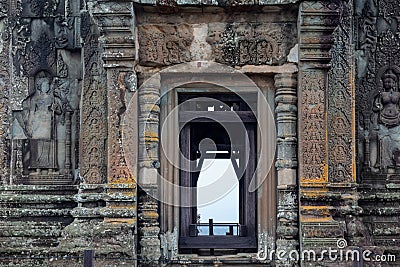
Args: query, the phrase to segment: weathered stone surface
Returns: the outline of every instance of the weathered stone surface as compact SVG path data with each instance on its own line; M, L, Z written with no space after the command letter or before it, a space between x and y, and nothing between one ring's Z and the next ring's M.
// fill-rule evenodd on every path
M273 65L284 62L292 41L291 36L295 35L295 28L288 24L278 25L280 24L262 24L240 23L214 23L209 25L209 32L207 42L212 46L214 59L218 62L230 65Z
M189 49L194 38L193 35L193 28L188 25L182 24L174 26L164 25L147 25L139 26L138 30L139 38L139 58L141 65L147 66L166 65L178 64L191 61L192 57Z
M324 249L337 247L338 239L348 244L345 250L370 250L377 254L400 254L400 144L400 26L400 7L396 1L382 0L307 0L137 0L131 1L29 0L10 0L0 4L0 266L83 266L83 249L95 249L95 266L144 266L157 265L164 260L174 266L206 265L205 258L214 265L234 263L252 266L263 263L294 267L301 263L288 255L259 262L256 254L270 252L275 249L299 253L312 248L323 260L301 262L308 266L346 266L369 263L332 262L321 254ZM257 191L257 247L251 251L223 251L232 255L203 257L201 250L180 251L179 207L161 206L158 200L160 174L171 172L171 182L179 175L179 166L166 167L159 145L163 112L173 108L175 95L165 103L159 94L179 86L178 93L195 93L200 88L211 94L215 87L197 83L219 84L224 77L235 90L245 86L238 77L245 77L257 84L275 115L276 136L262 136L277 148L273 167L267 177L268 181ZM179 192L168 191L169 197L179 199ZM127 120L133 120L130 130L125 128ZM124 146L124 138L130 135L129 146ZM143 80L155 74L149 82ZM260 166L266 162L260 157Z

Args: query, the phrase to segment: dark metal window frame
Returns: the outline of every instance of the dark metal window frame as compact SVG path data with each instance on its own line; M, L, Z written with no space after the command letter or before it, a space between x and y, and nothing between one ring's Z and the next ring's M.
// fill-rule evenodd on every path
M185 124L180 133L180 145L182 153L186 158L193 160L195 159L191 138L196 127L205 122L235 122L239 115L249 137L248 151L249 155L249 160L239 183L239 192L240 196L239 207L240 220L239 221L241 230L239 235L195 236L191 230L196 223L196 207L180 207L180 227L179 248L181 253L191 253L193 249L236 249L245 251L257 249L256 226L256 192L250 192L247 190L254 173L256 164L256 119L253 113L250 109L243 108L242 101L239 96L232 94L207 94L207 96L223 102L229 100L235 100L241 102L241 109L238 111L216 112L212 111L179 111L179 122ZM180 184L184 187L195 187L199 175L199 171L193 172L184 171L194 166L182 166L180 173ZM181 199L182 203L195 203L196 197L185 191L187 193L181 193ZM178 99L183 100L194 97L199 97L206 96L203 94L191 95L183 94ZM182 161L181 164L187 164Z

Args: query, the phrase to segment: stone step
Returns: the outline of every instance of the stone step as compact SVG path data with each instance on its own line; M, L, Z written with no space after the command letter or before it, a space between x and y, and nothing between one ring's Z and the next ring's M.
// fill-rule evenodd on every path
M74 196L78 191L78 185L8 185L4 186L4 185L0 187L0 195L6 194L15 195L52 195L61 195Z
M61 234L61 229L64 227L65 223L58 221L37 222L31 221L24 222L18 221L6 221L5 223L3 220L0 224L0 237L27 237L25 236L33 237L59 237Z
M15 237L11 238L5 237L0 237L0 253L15 252L27 251L38 250L43 250L43 248L56 247L59 243L58 238L52 237L40 237L36 238L30 237Z

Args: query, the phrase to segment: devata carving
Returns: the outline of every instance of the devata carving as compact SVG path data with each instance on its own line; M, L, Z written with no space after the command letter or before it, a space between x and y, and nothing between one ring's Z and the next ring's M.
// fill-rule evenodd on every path
M79 105L78 92L78 86L77 82L65 79L52 78L49 73L42 71L37 74L33 80L33 87L30 94L22 103L23 110L14 112L14 121L12 131L13 140L22 140L22 150L18 152L18 146L15 154L17 165L23 166L22 177L15 177L23 182L36 183L71 183L72 181L73 168L71 151L74 147L72 140L71 127L74 112L78 109ZM18 159L18 154L22 154L22 163Z
M400 144L400 94L399 89L400 67L399 52L400 38L398 24L399 7L386 0L379 1L379 6L373 1L357 1L355 6L356 20L358 24L358 43L357 60L358 70L357 96L358 148L358 160L361 178L365 182L374 182L388 180L392 182L397 181L400 173Z
M377 79L378 87L375 91L377 92L371 101L372 112L369 117L365 117L362 132L364 133L366 156L367 157L365 161L371 171L376 173L381 172L387 173L390 168L400 167L400 161L399 157L400 147L400 101L399 82L400 68L396 67L389 68L385 67L378 75Z
M381 83L383 90L375 97L373 107L373 111L379 114L374 120L374 125L381 124L388 128L391 128L400 124L400 112L399 108L400 94L398 86L398 77L396 73L392 69L388 69L381 78Z

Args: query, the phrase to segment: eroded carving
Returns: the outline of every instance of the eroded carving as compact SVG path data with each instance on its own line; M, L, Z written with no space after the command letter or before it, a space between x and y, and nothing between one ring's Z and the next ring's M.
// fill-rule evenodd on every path
M158 25L146 25L138 27L139 37L139 57L141 65L147 65L151 66L158 65L167 65L183 63L191 61L191 56L189 48L193 40L193 31L190 26L183 24L178 26Z
M353 94L351 84L353 78L351 70L353 66L351 58L353 54L351 43L351 21L352 3L349 1L344 1L340 3L340 15L339 24L333 33L334 43L332 49L332 67L329 71L328 76L328 95L329 99L328 104L328 124L329 138L328 149L329 171L329 180L333 182L349 182L354 180L353 173L353 169L355 161L353 154L349 151L354 151L354 142L352 132L353 102Z
M63 14L64 10L65 1L55 0L24 0L22 1L23 11L22 16L27 17L48 17L55 16L59 14Z
M210 26L207 41L212 46L214 56L217 62L233 65L250 65L275 64L282 61L286 56L291 45L288 41L290 34L294 35L293 29L289 23L282 26L271 24L264 25L260 24L255 25L251 24L241 24L237 23L229 24L215 23L215 25Z
M326 163L326 149L325 145L326 135L326 119L324 102L325 104L325 75L322 71L316 70L303 72L301 83L303 88L302 91L302 96L301 117L303 124L303 142L301 142L301 150L303 154L302 161L303 165L302 168L301 177L307 179L317 179L324 176L324 166Z
M104 70L101 65L101 58L100 54L101 50L98 45L98 36L92 33L87 35L85 42L85 56L84 60L85 68L83 88L83 92L82 96L85 103L82 108L82 115L80 151L80 174L83 178L85 183L92 184L102 183L106 182L107 169L106 164L106 150L107 128L106 109L107 97L105 88L106 80Z
M78 167L72 165L71 150L74 149L72 130L72 122L73 116L79 106L79 88L77 82L66 79L53 78L49 73L42 71L37 73L33 80L33 87L30 91L30 95L22 102L23 111L15 111L12 132L12 136L13 140L22 140L22 176L15 179L30 183L46 183L50 182L59 183L71 183L73 175L73 167ZM19 168L21 164L19 157L20 150L17 150L16 156L16 164L15 169Z

